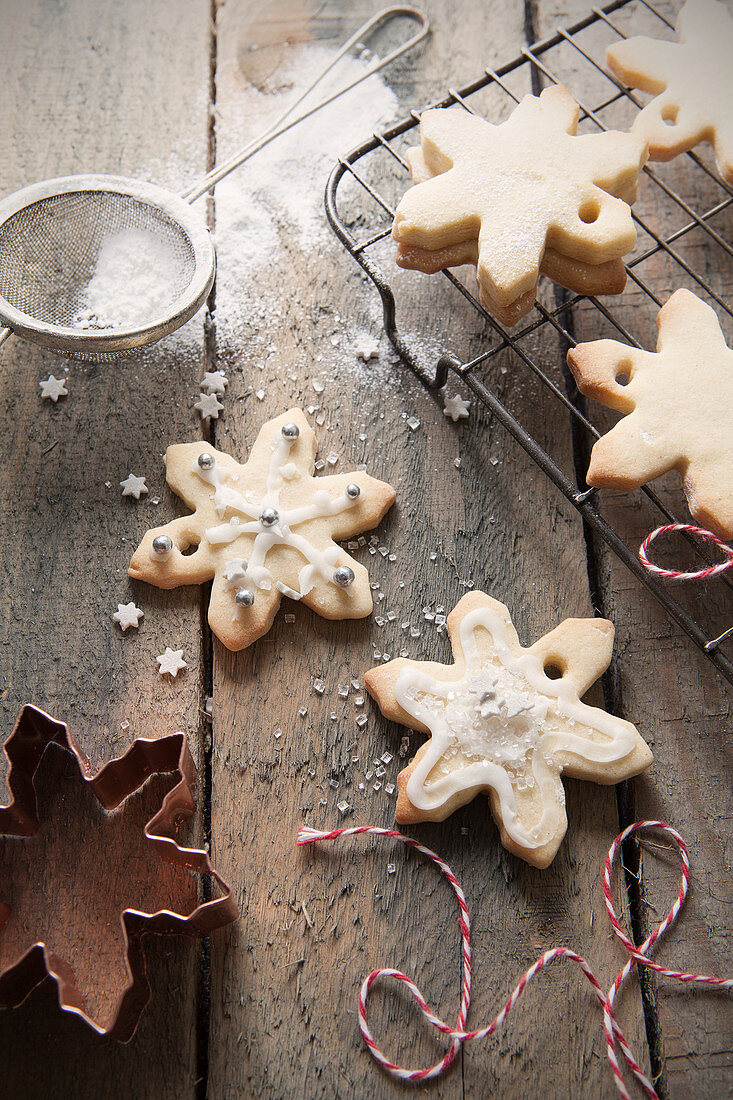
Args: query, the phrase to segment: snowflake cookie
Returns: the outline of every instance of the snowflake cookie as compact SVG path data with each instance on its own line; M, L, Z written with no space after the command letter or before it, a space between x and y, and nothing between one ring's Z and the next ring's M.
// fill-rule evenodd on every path
M721 176L733 184L733 116L730 111L733 97L733 20L725 4L710 0L687 0L678 14L676 29L679 41L675 43L636 36L607 48L607 61L614 74L627 85L654 94L655 98L640 112L631 130L648 141L651 160L667 161L705 141L712 143Z
M553 860L567 828L562 773L608 785L638 774L652 762L651 752L632 724L581 702L580 697L609 665L614 631L611 622L599 619L568 619L527 649L521 647L507 607L484 593L474 592L464 596L446 620L456 662L452 665L397 659L365 673L365 685L387 718L432 735L398 777L399 791L396 816L398 822L441 821L484 790L489 794L491 809L506 848L536 866L545 867ZM553 665L562 675L552 680L544 671Z
M148 532L133 556L128 573L165 589L213 580L208 624L230 650L241 650L269 631L283 595L302 601L327 619L364 618L373 610L368 572L333 540L350 539L379 523L395 499L394 488L359 471L313 478L316 438L302 411L294 408L263 425L245 465L203 442L173 445L166 451L166 476L169 485L195 512Z
M693 519L725 539L733 535L733 351L728 349L715 311L689 291L680 288L670 297L657 316L658 338L656 353L644 351L607 339L579 345L568 353L568 362L581 392L627 415L593 446L587 480L593 486L630 490L673 469L679 472ZM629 380L624 386L618 381L623 375Z
M481 302L505 323L512 324L532 308L541 271L579 293L620 293L626 276L620 259L635 246L636 236L629 205L636 197L639 172L647 159L644 139L615 131L577 136L578 105L564 86L553 86L537 97L526 95L506 121L497 126L460 108L434 109L424 112L420 121L421 147L407 153L415 183L397 206L392 235L398 244L397 261L401 266L431 272L462 263L476 263Z

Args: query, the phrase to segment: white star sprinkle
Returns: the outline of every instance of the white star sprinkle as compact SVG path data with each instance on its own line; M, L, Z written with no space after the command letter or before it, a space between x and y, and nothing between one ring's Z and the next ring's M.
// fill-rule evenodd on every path
M228 384L228 379L225 373L220 370L205 372L204 377L200 384L200 388L203 393L207 395L216 394L224 394L226 388Z
M219 412L223 410L224 406L219 401L215 393L207 394L201 393L199 400L194 404L194 408L198 411L202 420L207 420L211 418L218 419Z
M59 397L68 395L68 391L65 384L68 379L57 379L51 374L48 379L38 382L41 389L41 399L49 399L56 403Z
M131 496L139 501L141 494L147 494L149 491L147 486L145 477L139 477L130 473L127 478L119 483L122 489L122 497Z
M451 418L454 423L460 419L469 417L470 406L468 402L458 394L451 396L445 396L444 401L444 415Z
M365 343L356 349L356 356L366 362L379 357L379 350L378 345L375 341L370 343Z
M183 649L175 651L166 646L165 653L156 657L159 666L159 675L169 674L174 679L177 675L178 671L187 667L187 663L182 659Z
M142 610L136 606L134 602L130 602L129 604L117 604L118 611L114 613L112 617L115 622L119 624L123 632L132 627L137 629L139 626L139 620L144 614Z

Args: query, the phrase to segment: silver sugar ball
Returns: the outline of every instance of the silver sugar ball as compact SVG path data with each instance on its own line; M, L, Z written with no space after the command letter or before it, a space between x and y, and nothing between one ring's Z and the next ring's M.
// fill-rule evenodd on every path
M171 538L166 535L160 535L155 537L152 543L153 552L159 555L167 555L171 550L173 546Z
M356 483L351 483L346 486L346 494L349 498L354 499L358 498L361 493L360 487Z
M268 507L263 510L259 518L260 523L265 527L271 527L277 524L280 518L278 513L274 508Z
M198 457L198 465L203 470L211 470L215 464L215 460L214 456L207 452L203 452Z
M353 582L355 578L354 570L347 566L340 566L333 572L333 580L336 585L345 588L350 586Z
M299 437L300 431L298 425L293 422L289 422L281 427L281 434L285 439L293 441Z
M243 588L236 591L235 600L236 604L241 607L250 607L254 604L255 598L254 594L250 589Z

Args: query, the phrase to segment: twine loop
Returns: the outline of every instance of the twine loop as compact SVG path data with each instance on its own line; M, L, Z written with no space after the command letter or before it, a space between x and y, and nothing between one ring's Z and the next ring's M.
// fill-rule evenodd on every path
M733 548L709 530L690 524L674 523L660 526L650 533L641 544L638 555L643 565L651 572L666 579L684 581L708 579L721 574L733 567ZM675 532L686 532L696 535L704 542L709 542L722 551L727 560L701 570L688 572L672 569L666 569L656 565L649 559L648 552L652 544L660 535Z
M465 1041L489 1037L502 1025L528 985L548 964L558 959L568 959L578 965L593 989L602 1011L607 1058L620 1097L630 1100L617 1054L619 1048L628 1067L650 1100L660 1100L653 1084L642 1070L614 1014L615 999L623 983L635 967L643 966L684 983L700 983L733 991L733 978L729 979L668 969L649 957L650 951L676 920L688 894L690 878L689 856L684 840L676 830L661 821L643 819L627 827L614 840L606 859L602 883L607 913L614 932L630 956L606 995L585 958L565 946L553 947L540 956L522 976L501 1011L487 1026L466 1031L471 995L472 978L470 916L463 890L448 864L429 848L395 830L369 826L336 829L326 833L304 826L298 832L297 846L367 833L392 838L424 855L438 867L450 884L459 907L458 923L461 935L462 979L460 1005L455 1024L448 1025L434 1013L413 981L399 970L384 968L374 970L363 980L358 999L359 1026L365 1042L375 1060L394 1078L408 1082L438 1078L451 1064ZM680 855L682 873L680 890L674 903L666 916L640 945L635 945L621 925L616 914L611 891L611 874L616 857L624 841L634 833L643 829L660 830L672 839ZM405 986L428 1022L450 1040L450 1046L441 1059L429 1067L412 1069L399 1066L386 1056L372 1035L367 1018L367 1001L373 984L384 977L396 980Z

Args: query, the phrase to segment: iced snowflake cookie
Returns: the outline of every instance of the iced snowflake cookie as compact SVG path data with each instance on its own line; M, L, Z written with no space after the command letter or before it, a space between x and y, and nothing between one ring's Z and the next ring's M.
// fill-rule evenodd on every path
M672 295L657 316L658 338L656 353L646 352L608 339L579 345L568 353L568 362L581 392L627 415L593 446L587 478L589 485L631 490L675 468L679 472L693 519L725 539L733 534L733 352L727 346L715 311L690 292L682 288ZM617 379L625 375L629 382L622 386Z
M729 182L733 183L733 63L733 20L725 4L710 0L687 0L680 11L676 23L678 43L637 36L607 48L607 63L617 77L629 86L654 94L655 98L643 109L634 121L632 131L647 140L651 159L667 161L706 140L713 145L720 173Z
M541 271L579 293L620 293L626 280L621 258L634 247L636 236L629 205L635 199L639 173L647 157L643 139L618 132L576 135L579 107L566 88L554 86L537 96L526 96L504 123L496 126L460 108L427 110L420 119L421 147L408 152L408 161L415 183L397 206L392 234L398 245L397 264L431 273L445 267L476 262L481 303L506 323L513 323L532 308Z
M387 718L431 735L400 776L396 818L398 822L440 821L485 790L503 842L510 851L538 867L547 867L556 853L567 828L562 774L609 785L637 774L651 764L651 752L632 724L581 702L579 698L605 670L610 662L614 630L610 622L599 619L568 619L527 649L521 648L507 607L482 592L465 595L447 618L455 665L397 659L365 673L365 685ZM562 675L552 680L544 671L553 665Z
M208 618L212 630L230 650L241 650L269 631L283 595L303 602L327 619L363 618L373 610L368 572L333 540L350 538L377 525L395 500L394 488L361 472L313 478L316 437L301 410L293 409L263 425L245 465L205 443L177 444L166 451L166 481L194 512L147 533L132 558L128 574L163 588L213 581Z

